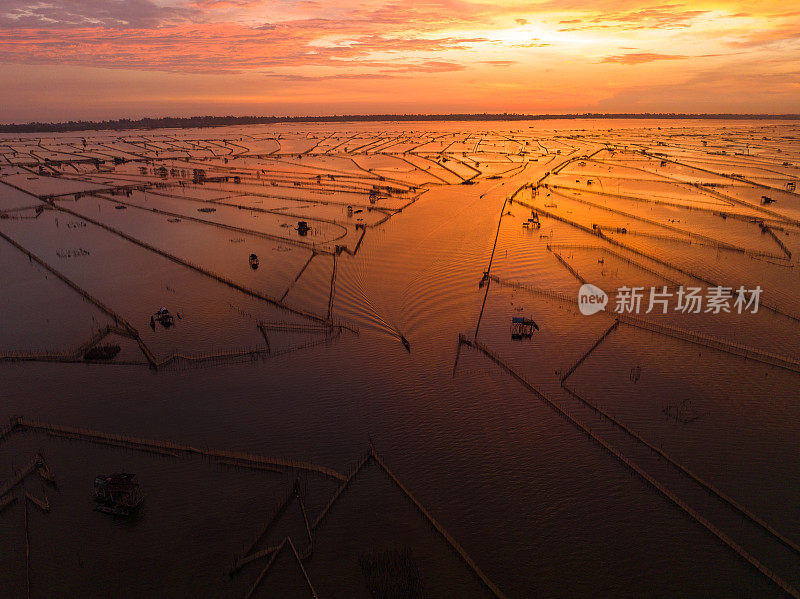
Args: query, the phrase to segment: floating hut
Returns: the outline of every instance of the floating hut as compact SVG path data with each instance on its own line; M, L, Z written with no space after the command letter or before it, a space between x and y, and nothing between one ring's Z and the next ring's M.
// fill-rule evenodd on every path
M511 322L511 335L512 339L516 339L531 338L534 332L539 330L539 327L533 319L522 317L512 317Z
M523 228L540 228L541 224L538 215L536 211L532 211L532 216L522 223Z
M168 328L174 324L174 318L167 308L161 307L151 318L151 324L153 320L159 323L166 328Z

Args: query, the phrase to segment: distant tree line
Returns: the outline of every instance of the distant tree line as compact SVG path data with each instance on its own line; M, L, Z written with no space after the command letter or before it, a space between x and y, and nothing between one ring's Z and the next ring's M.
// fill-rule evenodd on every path
M395 121L405 122L422 121L507 121L573 119L687 119L722 120L800 120L800 114L733 114L729 113L707 114L672 113L589 113L555 114L489 113L457 113L453 114L380 114L358 115L308 116L211 116L144 118L137 120L123 119L96 121L38 122L0 125L0 133L68 132L73 131L215 127L242 125L286 123L388 122Z

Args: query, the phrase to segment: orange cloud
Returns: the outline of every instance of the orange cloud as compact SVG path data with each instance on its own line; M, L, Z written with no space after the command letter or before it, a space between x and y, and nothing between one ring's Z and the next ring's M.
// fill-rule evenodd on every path
M668 54L646 53L629 53L624 55L608 56L603 58L601 62L606 63L615 63L631 65L663 60L681 60L689 58L689 56Z
M489 41L485 38L465 38L453 37L425 38L385 37L377 35L363 35L363 31L351 29L352 39L345 44L322 46L313 44L323 32L332 31L340 35L347 32L324 22L303 22L296 24L277 25L267 29L246 27L236 24L192 24L151 29L73 28L44 31L33 29L0 30L0 46L7 62L39 64L56 64L195 73L229 73L248 69L283 66L343 66L343 61L358 61L359 66L381 65L367 58L374 53L442 52L468 48L471 44Z
M47 76L35 84L27 74L35 68L52 70L87 69L85 91L62 85L61 101L79 110L86 105L86 95L112 91L95 91L94 81L135 82L135 90L150 81L173 107L198 102L229 102L235 88L240 90L239 103L283 92L288 106L306 100L302 94L312 88L319 97L350 98L352 102L395 102L413 97L413 111L460 102L453 110L482 111L491 105L504 111L541 109L592 110L607 100L612 111L632 101L629 90L670 89L673 96L653 94L665 104L647 109L671 111L671 101L705 106L700 90L730 77L728 93L737 93L754 112L763 101L755 87L747 87L734 75L746 59L750 69L775 82L773 97L780 97L783 106L800 108L800 91L782 75L800 51L799 14L779 0L717 0L713 3L644 3L628 0L510 0L500 3L478 0L340 0L335 3L307 0L30 0L4 0L0 5L0 73L11 73L0 81L0 101L5 117L26 112L40 92L51 89ZM682 90L689 80L714 72L714 81L697 79L694 89ZM215 75L226 84L210 83Z

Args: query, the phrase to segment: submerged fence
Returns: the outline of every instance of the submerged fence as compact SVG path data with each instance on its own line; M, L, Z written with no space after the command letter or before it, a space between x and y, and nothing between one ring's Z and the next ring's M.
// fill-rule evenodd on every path
M800 592L769 568L731 537L698 512L632 460L624 455L590 428L574 417L566 410L519 374L494 352L479 342L459 335L459 342L478 350L494 362L566 420L576 427L677 506L688 515L708 530L770 580L792 597L800 598ZM777 541L796 553L800 550L798 546L775 531L768 525L728 498L717 489L706 483L672 460L662 451L655 448L628 429L623 429L651 450L655 451L683 473L772 536ZM605 331L603 338L608 335L610 331Z
M245 467L249 464L273 466L306 471L324 475L339 480L345 480L344 476L331 468L307 462L283 458L269 457L241 452L216 450L192 446L168 441L164 441L114 434L88 429L45 423L21 418L17 418L14 429L28 429L56 435L65 435L75 439L110 445L121 445L131 449L146 451L156 450L178 455L182 453L194 454L210 458L219 458L231 460L235 460Z

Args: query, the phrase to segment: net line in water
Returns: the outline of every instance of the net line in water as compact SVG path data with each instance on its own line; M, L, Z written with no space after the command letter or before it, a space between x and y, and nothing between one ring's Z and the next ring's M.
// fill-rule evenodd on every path
M460 334L458 343L474 348L494 362L566 420L571 423L660 493L740 556L767 578L792 597L800 597L800 592L729 535L692 507L632 460L624 455L596 432L570 414L567 410L528 381L494 352L476 340L471 340ZM741 513L775 539L778 544L796 555L800 550L798 546L784 537L758 518L750 518L749 512L728 500L726 496L713 487L694 477L692 473L672 460L662 451L655 448L628 429L620 427L651 451L656 452L688 477L735 510L737 513ZM609 334L610 330L605 332L603 338ZM604 417L611 419L602 412Z

